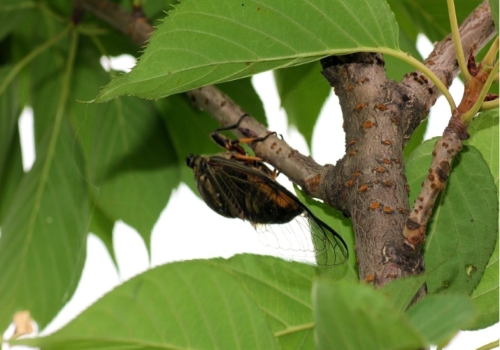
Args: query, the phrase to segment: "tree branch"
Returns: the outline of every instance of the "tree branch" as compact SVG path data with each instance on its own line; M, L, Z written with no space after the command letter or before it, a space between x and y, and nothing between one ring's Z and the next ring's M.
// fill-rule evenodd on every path
M430 107L434 104L439 93L432 82L419 72L414 72L407 75L400 84L386 80L382 57L376 54L355 54L323 59L324 75L337 94L342 108L347 142L346 155L324 177L322 198L329 204L351 214L356 238L356 250L358 255L360 278L381 286L395 278L421 273L424 269L424 263L419 249L407 241L402 234L409 211L408 190L403 163L403 148L415 128L427 115ZM490 40L495 31L489 8L484 2L463 23L460 28L464 49L477 51ZM448 87L459 71L450 35L438 44L425 63ZM423 288L419 293L426 293Z
M405 143L409 140L414 130L427 116L432 105L434 105L440 94L432 82L425 77L421 72L417 71L405 76L400 85L410 89L412 98L408 103L401 116L404 125L404 135ZM492 39L496 32L490 9L486 0L468 16L460 26L459 29L463 49L466 55L470 53L475 54ZM424 62L449 88L454 78L459 74L459 68L455 53L451 33L441 41L435 45L434 50Z

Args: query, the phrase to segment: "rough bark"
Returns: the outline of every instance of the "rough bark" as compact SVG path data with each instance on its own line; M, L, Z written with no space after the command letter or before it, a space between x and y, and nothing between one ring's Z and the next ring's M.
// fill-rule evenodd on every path
M323 59L324 76L335 89L342 107L346 134L346 155L335 165L322 166L294 150L284 141L273 136L256 145L255 152L299 185L310 195L318 198L352 216L356 237L356 246L359 262L360 278L380 286L395 278L419 273L424 269L422 255L406 241L402 232L409 211L408 192L402 153L403 148L415 128L426 116L439 95L433 83L418 71L407 75L399 84L386 79L382 55L365 53ZM485 1L459 26L465 53L476 52L486 44L496 32L489 7ZM137 20L133 15L123 16L114 15L108 0L77 0L78 6L96 15L129 35L142 46L153 29L147 22L141 21L140 25L136 25ZM206 110L223 125L235 123L243 113L242 109L215 87L210 86L188 92L195 106ZM425 63L448 87L458 72L452 41L449 36L437 44ZM245 118L237 132L238 136L263 136L267 134L266 128L251 118Z

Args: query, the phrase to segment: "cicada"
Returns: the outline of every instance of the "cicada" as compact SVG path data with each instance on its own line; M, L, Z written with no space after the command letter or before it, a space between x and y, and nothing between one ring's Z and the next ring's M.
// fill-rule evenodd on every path
M226 148L228 152L211 156L203 156L189 155L186 160L187 164L193 171L198 190L205 203L213 210L224 217L237 218L248 221L258 230L266 245L279 249L285 256L293 259L306 260L313 256L319 265L334 265L342 263L348 258L348 252L346 243L339 234L318 218L291 192L276 181L276 172L272 170L257 157L248 156L237 140L229 140L216 131L211 135L215 142ZM252 142L257 142L263 139L253 139Z

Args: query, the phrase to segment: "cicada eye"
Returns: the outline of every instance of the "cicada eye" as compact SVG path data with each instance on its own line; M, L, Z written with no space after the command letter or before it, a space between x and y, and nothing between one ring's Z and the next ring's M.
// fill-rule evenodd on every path
M186 163L188 167L193 168L194 168L194 159L195 157L191 154L189 154L186 159Z

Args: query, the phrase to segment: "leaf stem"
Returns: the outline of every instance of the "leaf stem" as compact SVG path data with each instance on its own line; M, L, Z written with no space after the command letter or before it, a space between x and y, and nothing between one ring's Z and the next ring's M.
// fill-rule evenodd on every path
M500 343L499 339L484 345L479 348L476 349L478 350L488 350L493 349L499 347Z
M462 46L460 36L456 14L454 0L447 0L449 18L450 22L453 44L455 50L455 54L459 65L459 67L465 83L471 79L471 76L468 70L466 60L465 62L465 57Z
M312 321L311 323L308 323L297 326L289 327L281 331L277 332L274 333L274 336L277 337L285 336L286 335L295 333L299 331L311 329L313 329L315 325Z
M497 61L494 66L492 70L491 70L485 83L481 90L481 91L477 99L471 109L464 113L461 117L462 121L467 125L477 113L481 107L484 103L484 99L489 90L490 87L494 79L497 75L499 71L499 62Z
M499 99L496 99L496 100L484 102L480 108L479 111L485 111L494 109L499 107Z
M482 61L482 64L490 67L494 64L496 56L499 50L499 37L497 36L495 40L490 47L487 53L484 57Z
M30 62L40 54L56 43L64 37L71 27L71 25L69 25L57 35L52 38L39 46L32 51L14 66L5 79L1 82L0 87L0 97L4 92L7 87L21 70Z
M424 64L409 54L401 51L385 48L381 48L377 51L392 56L401 60L409 64L419 70L427 76L434 84L443 95L444 95L448 102L452 111L456 109L455 103L448 89L442 81L435 75L433 71Z

